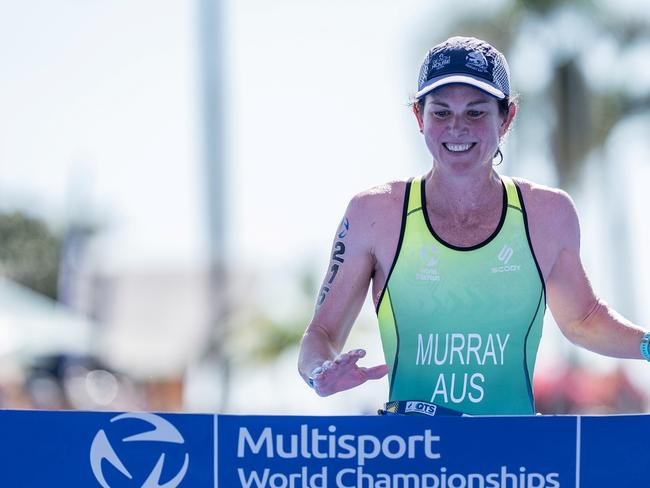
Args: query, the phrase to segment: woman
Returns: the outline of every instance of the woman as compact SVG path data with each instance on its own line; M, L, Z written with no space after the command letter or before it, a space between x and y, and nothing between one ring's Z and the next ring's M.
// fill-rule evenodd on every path
M392 182L354 196L336 234L330 266L313 317L302 340L299 362L300 375L323 397L389 374L389 413L460 413L474 415L535 414L532 380L546 302L565 336L576 344L607 356L650 359L647 348L650 335L617 314L594 294L579 258L580 230L574 205L567 193L524 180L497 175L492 160L500 153L499 146L518 110L510 95L509 71L504 56L488 43L474 38L453 37L431 49L422 64L413 111L432 158L432 168L426 175L407 181ZM357 365L365 350L341 351L371 283L387 364L367 367Z

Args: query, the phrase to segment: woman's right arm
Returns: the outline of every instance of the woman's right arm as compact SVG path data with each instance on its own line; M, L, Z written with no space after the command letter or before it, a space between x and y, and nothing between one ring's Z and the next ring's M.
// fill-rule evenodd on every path
M374 267L374 259L372 251L372 213L368 207L371 196L367 195L353 198L335 235L327 271L317 301L315 313L302 339L299 356L298 368L301 375L314 389L322 397L355 387L369 380L383 377L387 372L387 366L383 365L367 368L358 366L357 361L366 354L364 350L358 349L342 353L346 340L363 304L368 290Z

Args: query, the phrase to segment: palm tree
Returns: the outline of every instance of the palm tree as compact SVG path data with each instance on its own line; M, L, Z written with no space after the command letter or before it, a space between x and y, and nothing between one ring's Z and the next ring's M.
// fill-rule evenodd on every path
M59 272L59 261L62 245L61 237L50 230L46 223L37 218L29 216L19 211L0 214L0 274L53 299L57 299L57 283Z

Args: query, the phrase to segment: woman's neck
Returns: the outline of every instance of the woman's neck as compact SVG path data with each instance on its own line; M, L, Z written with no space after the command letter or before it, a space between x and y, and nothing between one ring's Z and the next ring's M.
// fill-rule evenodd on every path
M501 182L497 173L491 168L487 171L462 176L446 174L434 168L425 177L427 205L430 211L436 214L444 214L447 218L462 221L476 215L484 214L494 208L502 205L502 197L503 191Z

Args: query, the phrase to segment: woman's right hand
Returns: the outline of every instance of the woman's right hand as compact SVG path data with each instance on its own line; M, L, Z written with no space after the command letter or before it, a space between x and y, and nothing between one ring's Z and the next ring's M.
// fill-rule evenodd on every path
M321 366L314 369L309 375L310 383L318 395L323 396L328 396L338 392L350 389L362 384L369 380L379 379L386 375L388 371L388 366L384 364L371 367L361 367L357 365L357 362L366 355L366 351L362 349L356 349L348 352L339 354L333 361L325 361Z

